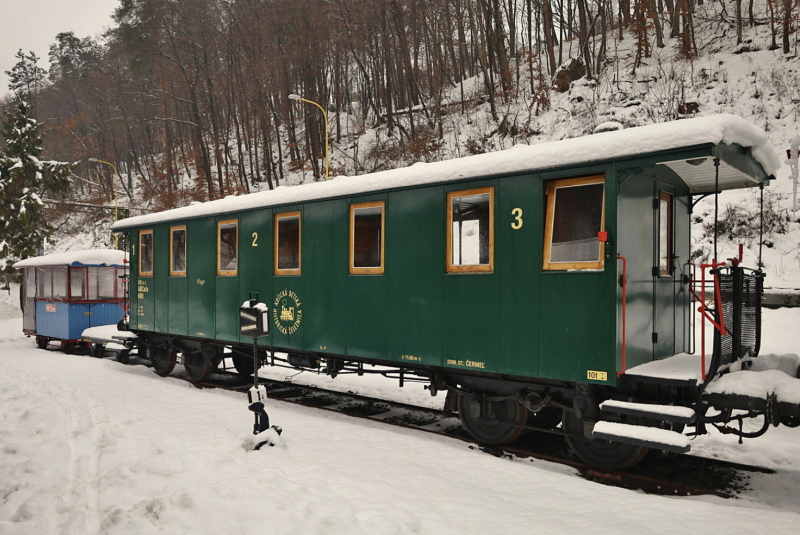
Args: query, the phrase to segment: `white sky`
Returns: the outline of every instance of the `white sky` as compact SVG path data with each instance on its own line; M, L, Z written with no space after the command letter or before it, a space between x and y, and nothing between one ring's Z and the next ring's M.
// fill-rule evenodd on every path
M5 95L8 91L8 78L4 71L10 71L16 62L15 55L20 48L26 53L32 51L41 58L39 66L46 70L49 68L48 57L49 48L58 33L72 31L78 37L96 36L112 24L111 15L118 4L120 0L0 0L0 95Z

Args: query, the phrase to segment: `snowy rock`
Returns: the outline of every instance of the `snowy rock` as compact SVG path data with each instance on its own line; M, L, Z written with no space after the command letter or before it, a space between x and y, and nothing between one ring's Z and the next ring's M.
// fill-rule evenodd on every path
M603 132L616 131L624 129L624 127L621 123L613 121L607 121L609 122L604 122L596 126L594 130L593 129L593 134L597 134Z
M256 435L248 434L241 441L241 447L246 451L252 451L257 448L261 450L268 449L267 446L272 447L279 447L284 448L285 446L283 439L281 435L282 429L278 426L273 425L272 427Z

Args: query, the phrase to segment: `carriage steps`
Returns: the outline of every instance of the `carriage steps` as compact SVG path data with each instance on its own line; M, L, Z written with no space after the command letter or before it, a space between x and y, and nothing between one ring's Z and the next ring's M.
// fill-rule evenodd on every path
M624 443L677 453L687 453L690 449L689 438L678 432L661 428L605 421L599 421L594 426L592 433L592 438ZM613 400L607 400L600 405L601 411L650 420L682 424L692 424L695 420L695 412L691 408L666 405L647 404L635 403Z

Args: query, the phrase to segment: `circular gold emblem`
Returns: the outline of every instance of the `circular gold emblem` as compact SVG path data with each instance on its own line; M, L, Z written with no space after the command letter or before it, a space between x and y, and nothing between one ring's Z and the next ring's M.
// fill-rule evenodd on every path
M286 335L295 333L298 329L301 323L302 317L302 304L295 292L285 289L277 294L272 311L273 320L279 332Z

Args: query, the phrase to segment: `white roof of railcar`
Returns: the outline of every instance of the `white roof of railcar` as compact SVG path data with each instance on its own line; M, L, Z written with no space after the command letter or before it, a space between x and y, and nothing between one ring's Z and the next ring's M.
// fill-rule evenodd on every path
M127 257L125 251L102 249L90 249L88 250L79 250L45 255L26 259L15 263L13 267L18 268L54 266L116 266L123 267Z
M273 190L222 199L125 219L115 223L111 229L117 230L179 219L187 219L265 207L298 203L320 199L347 196L370 192L488 176L528 172L636 156L708 144L734 144L749 150L753 158L761 165L767 176L773 175L783 162L779 153L770 143L764 131L739 117L727 114L669 122L532 145L519 145L511 149L433 163L416 163L408 167L351 177L338 177L333 180L292 187L280 187ZM726 172L720 174L720 187L724 190L726 182L742 184L742 172L726 168Z

